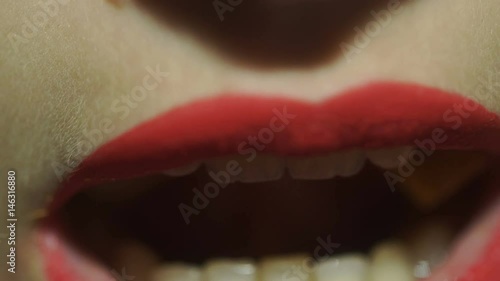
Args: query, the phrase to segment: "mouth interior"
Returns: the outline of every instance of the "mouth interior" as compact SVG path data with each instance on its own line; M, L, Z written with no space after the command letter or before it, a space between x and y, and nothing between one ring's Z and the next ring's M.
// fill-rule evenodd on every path
M485 201L485 187L489 179L487 168L461 184L459 189L436 207L425 210L415 204L413 198L405 190L405 184L400 184L395 191L389 188L383 169L368 162L357 175L319 180L307 180L295 179L286 173L280 179L256 183L232 183L221 189L218 195L212 198L198 199L199 207L193 206L194 188L203 191L203 184L213 181L203 167L188 175L180 177L171 177L159 173L135 179L118 181L86 190L73 197L58 213L62 233L79 252L111 268L123 268L123 259L138 244L163 263L177 262L200 264L219 258L249 258L260 259L271 256L283 256L301 253L312 255L320 237L331 237L331 241L339 243L334 255L355 252L366 253L380 242L390 239L411 240L418 230L430 222L437 222L452 234L451 241L474 218ZM187 224L180 210L181 203L192 208L183 211L193 211ZM425 176L438 177L441 172L439 167L435 167ZM439 157L442 153L438 151L433 157Z

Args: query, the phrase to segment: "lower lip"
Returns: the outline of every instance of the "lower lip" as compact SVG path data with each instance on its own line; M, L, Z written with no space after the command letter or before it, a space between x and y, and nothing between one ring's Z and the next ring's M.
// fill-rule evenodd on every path
M54 211L81 189L114 179L136 177L187 164L193 161L237 152L239 144L250 136L258 135L260 129L269 127L270 120L277 116L273 110L285 110L290 114L296 115L282 132L276 134L273 141L266 145L265 152L286 155L304 155L353 148L369 149L389 146L414 145L416 140L431 140L437 129L448 138L444 143L434 143L437 149L474 149L500 153L500 117L474 102L463 97L427 87L389 83L377 83L354 89L340 96L315 104L280 98L267 98L244 95L226 95L215 99L200 101L168 112L133 129L101 147L80 165L77 172L69 178L59 190L51 207ZM63 243L53 243L57 238L47 228L40 231L41 250L45 257L48 279L52 281L86 281L89 272L82 275L81 267L67 261L68 252ZM496 280L500 275L500 228L494 233L489 247L464 276L470 281ZM96 271L91 280L114 280L106 273ZM457 106L463 108L457 113ZM176 159L167 163L166 159Z

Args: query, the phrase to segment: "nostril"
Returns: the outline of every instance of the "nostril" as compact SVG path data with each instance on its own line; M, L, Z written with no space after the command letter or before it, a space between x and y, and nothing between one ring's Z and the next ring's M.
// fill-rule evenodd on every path
M188 33L197 38L199 43L212 48L223 56L230 58L241 63L262 67L307 66L315 64L320 64L330 58L340 54L339 43L347 37L352 36L354 26L370 17L370 11L388 4L386 0L368 0L350 1L328 0L296 0L292 1L276 0L217 0L209 1L193 0L189 1L177 0L135 0L136 4L176 30Z

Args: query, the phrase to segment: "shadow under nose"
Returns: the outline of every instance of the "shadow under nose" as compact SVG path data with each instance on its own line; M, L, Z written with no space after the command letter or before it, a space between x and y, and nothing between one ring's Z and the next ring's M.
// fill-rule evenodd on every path
M370 11L379 9L387 5L388 0L359 0L355 1L335 0L181 0L135 0L136 4L173 28L182 32L186 32L197 38L203 44L213 49L222 56L242 64L246 64L255 67L275 68L284 67L307 67L320 64L340 54L339 43L354 35L353 28L371 17Z

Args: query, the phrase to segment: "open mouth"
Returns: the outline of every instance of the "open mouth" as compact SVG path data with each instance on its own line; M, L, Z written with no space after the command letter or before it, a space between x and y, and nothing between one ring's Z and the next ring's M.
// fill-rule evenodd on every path
M493 265L498 262L498 165L499 118L468 99L424 87L383 83L361 87L332 100L316 104L287 100L227 96L182 107L139 126L96 151L61 188L52 205L52 213L41 232L41 246L46 257L49 280L134 280L212 280L414 280L428 277L432 280L489 280L499 272Z

